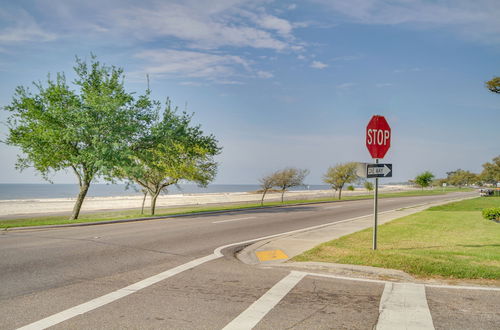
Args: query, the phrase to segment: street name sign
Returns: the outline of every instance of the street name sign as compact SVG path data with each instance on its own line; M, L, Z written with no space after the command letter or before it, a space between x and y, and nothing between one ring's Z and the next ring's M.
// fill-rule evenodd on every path
M373 159L382 159L385 155L389 149L391 144L391 129L386 120L383 116L374 115L369 122L366 128L366 145Z
M367 171L366 169L367 174L366 178L379 178L392 177L392 164L367 164Z

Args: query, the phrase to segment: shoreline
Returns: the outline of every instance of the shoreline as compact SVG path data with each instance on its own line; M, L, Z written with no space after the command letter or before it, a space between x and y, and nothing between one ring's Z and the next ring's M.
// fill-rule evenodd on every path
M6 219L10 217L17 218L25 216L54 215L61 215L68 214L72 211L76 198L72 197L65 198L49 198L0 200L0 218ZM225 193L189 193L166 195L161 195L158 197L156 207L163 208L196 205L223 204L230 203L260 202L262 194L254 192L227 192ZM108 211L128 209L140 209L142 205L143 196L139 195L130 195L126 196L88 197L84 200L81 211L83 213L87 212ZM325 198L333 196L334 190L311 190L289 191L285 192L285 200L294 199L304 199ZM385 186L379 189L380 192L393 192L415 190L415 188L404 187L399 186ZM369 193L366 189L359 188L354 191L343 190L341 195L346 196L360 195ZM281 199L281 193L274 192L266 194L265 202L274 201ZM149 207L150 197L146 198L145 208Z

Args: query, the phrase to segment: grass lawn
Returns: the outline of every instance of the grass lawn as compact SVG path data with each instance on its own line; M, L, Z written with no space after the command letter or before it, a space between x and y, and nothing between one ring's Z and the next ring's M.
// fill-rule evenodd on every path
M292 259L294 261L317 261L371 266L402 270L417 277L426 278L431 277L465 279L488 279L500 281L500 224L482 218L480 209L488 207L500 207L500 197L481 197L436 207L381 225L378 232L378 251L372 251L372 229L367 229L323 244Z
M141 215L138 210L124 210L120 211L110 211L86 213L82 212L78 220L68 220L68 216L54 216L17 218L0 220L0 228L7 228L35 226L83 223L130 219L146 218L151 216L147 214ZM182 214L188 214L202 212L209 212L261 207L260 203L243 203L241 204L202 206L204 205L169 208L157 208L155 216L168 216ZM408 197L417 196L438 195L456 191L473 191L469 189L448 188L444 191L441 188L432 190L417 190L394 193L379 194L380 198ZM338 201L338 198L325 198L321 199L297 200L288 200L283 203L279 202L265 202L264 207L294 204ZM346 196L341 200L358 200L362 199L373 198L373 195L359 195L357 196ZM145 212L149 212L146 207Z

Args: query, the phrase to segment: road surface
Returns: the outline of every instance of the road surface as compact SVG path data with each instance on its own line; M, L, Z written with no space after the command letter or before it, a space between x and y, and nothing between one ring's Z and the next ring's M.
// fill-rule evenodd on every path
M392 319L405 316L391 310L401 299L416 302L415 313L424 327L440 329L496 329L500 323L500 291L463 289L444 287L401 286L388 283L341 279L282 269L264 269L243 264L232 256L237 244L267 236L370 214L373 206L371 200L342 202L343 208L332 208L330 203L192 216L159 220L83 227L3 232L0 236L0 329L28 328L81 329L210 329L277 328L317 329L342 328L355 329L388 328ZM458 194L449 195L382 199L379 206L380 212L450 198Z

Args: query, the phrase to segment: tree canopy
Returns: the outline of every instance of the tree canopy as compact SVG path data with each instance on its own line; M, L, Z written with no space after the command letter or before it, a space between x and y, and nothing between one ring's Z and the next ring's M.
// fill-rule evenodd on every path
M480 175L481 180L486 183L493 184L500 182L500 155L492 159L492 163L488 162L483 164L483 170L481 174Z
M341 199L341 193L343 188L346 183L350 183L354 182L359 179L356 172L357 163L353 162L347 162L349 163L338 164L335 166L329 167L327 171L323 177L323 181L331 186L335 191L339 190L339 199Z
M116 173L118 177L131 180L146 189L151 197L151 214L155 215L156 200L160 193L172 185L176 185L181 181L189 181L194 182L201 186L205 186L214 179L217 171L217 163L212 158L222 150L217 144L218 142L213 135L205 135L199 126L191 125L192 116L184 112L179 114L177 108L172 109L171 103L168 99L162 114L160 110L159 102L150 102L154 105L153 115L155 119L152 124L143 131L139 139L133 144L129 162L125 166L119 167Z
M430 186L435 176L430 171L426 171L420 174L415 177L414 182L419 186L423 188Z
M492 92L496 93L500 93L500 77L495 77L485 83L486 87Z
M57 74L55 81L49 76L45 85L40 82L34 84L36 92L31 92L29 88L21 86L16 88L11 104L4 109L12 113L8 119L9 133L6 142L11 145L20 147L23 153L18 159L16 167L21 170L31 166L49 180L50 173L64 169L71 169L75 174L81 188L70 219L78 218L81 207L92 180L97 177L111 178L113 169L127 161L132 142L150 121L143 97L134 100L133 95L125 90L124 83L123 69L101 64L93 55L89 64L77 57L74 69L77 76L73 83L77 90L70 88L63 73Z
M286 190L292 187L304 185L304 181L305 177L309 174L309 170L305 169L299 169L290 167L274 173L274 185L280 188L282 192L281 199L282 203L284 200L284 195Z

